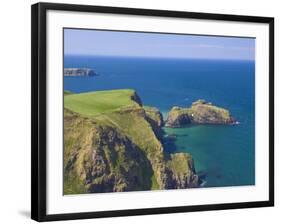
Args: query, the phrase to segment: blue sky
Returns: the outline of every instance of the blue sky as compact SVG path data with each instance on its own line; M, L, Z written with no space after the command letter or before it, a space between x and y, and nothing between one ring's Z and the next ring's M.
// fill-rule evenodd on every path
M211 59L249 60L255 60L255 39L249 38L224 37L210 36L188 35L163 34L128 32L106 31L73 29L64 29L64 50L65 55L90 55L113 56L151 57L182 58Z

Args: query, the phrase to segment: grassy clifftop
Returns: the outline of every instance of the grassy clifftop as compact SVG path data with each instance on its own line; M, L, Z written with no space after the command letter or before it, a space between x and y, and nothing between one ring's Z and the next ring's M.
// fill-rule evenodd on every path
M191 156L164 156L163 147L160 140L161 127L163 124L161 113L155 109L143 107L140 99L134 90L127 89L125 90L118 90L102 91L79 94L68 94L64 96L65 105L64 116L64 137L65 141L64 154L64 194L70 194L92 192L101 192L124 191L194 187L198 185L198 179L193 168L193 162ZM174 165L179 159L184 162L180 169ZM186 167L183 171L182 167Z
M135 91L130 89L121 89L123 90L118 90L100 91L68 95L64 97L64 107L70 110L80 114L86 116L92 117L100 114L109 113L113 112L121 108L131 106L136 106L140 104L132 99L135 95Z

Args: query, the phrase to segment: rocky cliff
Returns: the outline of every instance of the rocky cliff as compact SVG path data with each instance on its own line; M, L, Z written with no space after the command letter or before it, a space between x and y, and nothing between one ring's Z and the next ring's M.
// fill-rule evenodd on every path
M207 102L204 100L198 100L194 102L193 102L191 106L192 107L187 108L175 107L172 108L168 115L165 125L169 127L178 127L190 124L231 124L235 123L235 119L231 116L230 112L226 109L212 105L212 103Z
M75 111L76 107L72 110L68 109L69 105L65 104L64 115L64 137L65 141L64 152L64 193L69 194L102 192L114 192L159 189L172 189L181 188L198 187L200 181L195 171L193 161L191 155L185 153L171 154L166 154L161 141L161 128L163 125L163 119L161 113L156 109L141 106L140 99L134 91L124 91L125 96L132 100L138 99L128 106L122 106L109 112L105 111L94 116L86 116L83 113ZM116 90L120 101L120 91ZM71 98L74 94L64 96ZM106 105L99 105L104 108ZM98 97L95 93L94 97ZM79 106L81 107L81 100Z
M146 118L146 119L150 124L154 132L154 133L160 141L163 137L164 133L162 127L164 126L164 122L162 114L157 108L153 107L144 106L146 107L144 107Z

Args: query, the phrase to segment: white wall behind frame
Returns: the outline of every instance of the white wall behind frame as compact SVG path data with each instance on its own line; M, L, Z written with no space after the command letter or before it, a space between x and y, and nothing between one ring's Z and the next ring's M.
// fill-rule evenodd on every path
M11 1L2 1L0 17L1 35L0 47L1 51L1 74L2 80L0 84L1 108L0 116L1 152L0 170L1 174L0 194L1 198L0 203L1 214L0 223L37 223L29 219L30 209L30 5L36 0L28 1L17 0ZM280 116L281 112L281 79L279 74L281 74L280 59L281 46L280 1L276 0L260 1L230 0L214 0L210 1L200 0L176 0L172 1L158 0L64 0L58 2L69 3L99 5L164 9L219 13L271 16L276 18L275 50L276 62L275 70L276 76L275 81L276 111L275 123L276 139L275 143L276 173L276 208L243 209L223 211L202 212L164 215L114 218L91 220L64 221L56 223L80 223L84 224L88 223L107 224L115 223L126 224L161 223L165 224L178 222L203 223L231 224L244 223L279 223L281 208L281 197L280 193L281 183L281 163L277 161L281 156L280 150L281 144L280 132L281 124ZM10 174L18 174L16 178ZM52 0L41 0L48 2Z

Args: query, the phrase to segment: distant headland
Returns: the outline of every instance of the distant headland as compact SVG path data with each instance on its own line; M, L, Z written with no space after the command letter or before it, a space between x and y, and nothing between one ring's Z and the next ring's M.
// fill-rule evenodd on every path
M77 76L95 76L99 75L92 69L88 68L64 68L64 76L72 76L70 77Z

